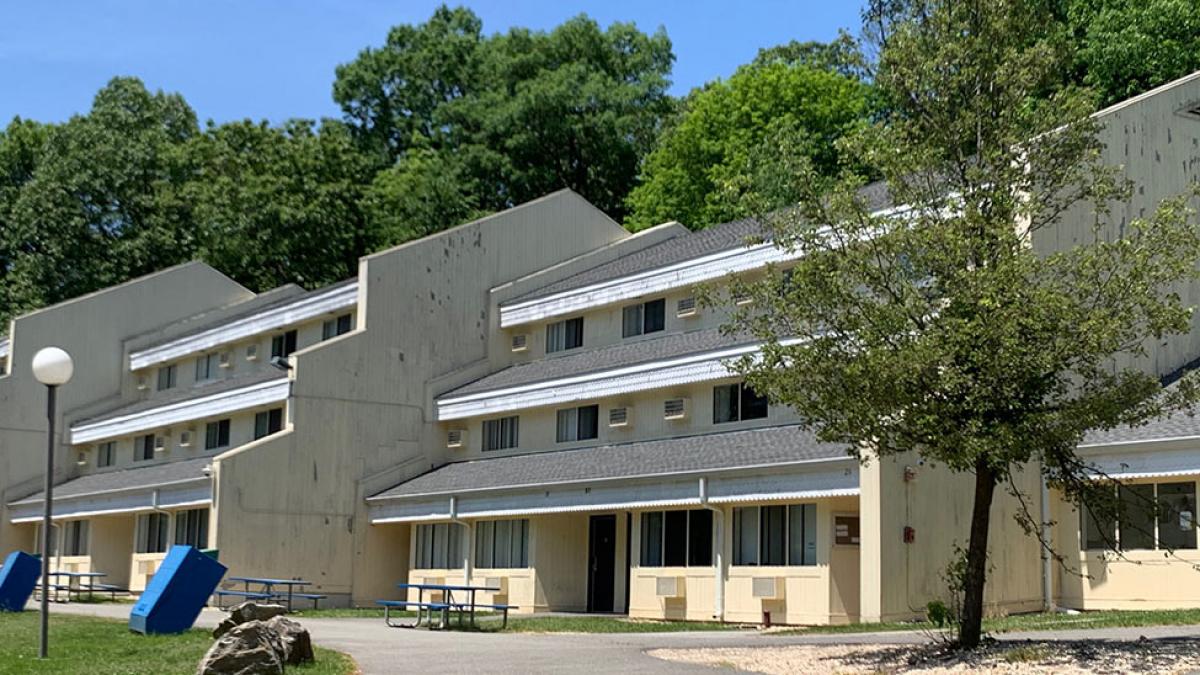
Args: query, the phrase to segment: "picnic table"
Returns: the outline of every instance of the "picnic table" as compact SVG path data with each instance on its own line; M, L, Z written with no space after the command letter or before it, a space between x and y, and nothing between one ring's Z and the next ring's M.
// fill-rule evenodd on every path
M96 580L108 576L101 572L85 572L51 571L49 575L50 579L43 591L54 590L54 601L59 602L58 591L65 591L67 600L69 603L72 591L81 595L84 590L88 591L90 599L98 587L95 584ZM88 581L86 589L81 585L84 580ZM61 578L66 578L66 584L61 583ZM81 583L77 587L76 582Z
M237 595L248 599L275 600L285 600L288 612L293 612L293 602L295 598L311 599L316 607L319 600L324 599L324 595L300 592L296 590L311 585L311 582L299 579L289 579L244 577L237 576L227 578L235 582L243 582L245 591L239 591L219 590L215 592L218 598L227 595ZM251 584L262 586L262 591L251 591ZM274 590L277 587L286 587L286 592Z
M508 611L516 608L509 605L491 604L478 604L476 598L477 592L500 592L502 589L482 586L419 583L420 584L398 583L397 588L404 590L417 589L417 601L400 601L376 600L385 610L385 624L394 627L420 627L424 617L426 626L432 627L433 612L438 612L441 616L440 628L447 627L449 611L453 610L458 613L460 626L464 624L464 616L470 615L470 626L475 627L476 609L489 609L503 612L503 626L507 624ZM390 621L390 610L394 608L403 609L416 607L417 613L416 622L410 625L394 624ZM444 595L441 601L426 600L425 595L427 591L431 594L439 592ZM455 600L454 593L459 593L461 600Z

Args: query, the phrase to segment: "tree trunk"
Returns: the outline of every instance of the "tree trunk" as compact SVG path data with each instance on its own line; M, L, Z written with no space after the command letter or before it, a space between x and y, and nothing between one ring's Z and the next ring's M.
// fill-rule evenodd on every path
M987 551L990 520L990 510L996 484L996 475L984 459L976 461L976 481L965 577L963 581L963 600L959 634L959 647L972 648L979 646L982 634L982 621L987 564Z

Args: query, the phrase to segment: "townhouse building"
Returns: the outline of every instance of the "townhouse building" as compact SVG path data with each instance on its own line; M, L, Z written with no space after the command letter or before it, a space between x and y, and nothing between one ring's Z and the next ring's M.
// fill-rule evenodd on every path
M495 600L535 610L609 611L650 618L818 624L910 618L947 592L941 572L969 528L971 481L908 456L858 463L843 447L817 442L791 410L763 399L731 373L728 360L756 352L754 340L722 331L729 310L697 304L696 286L793 262L790 253L753 240L760 226L750 219L692 232L672 222L631 235L574 193L567 191L364 258L354 279L310 292L293 286L255 295L203 264L187 265L18 318L0 347L6 366L0 380L0 549L33 548L42 501L43 398L28 369L34 351L54 343L76 356L76 377L63 391L54 507L58 566L99 570L141 589L171 542L214 548L236 574L305 577L336 603L369 605L376 598L396 598L400 581L486 582ZM1151 426L1093 434L1080 452L1167 506L1151 537L1120 536L1120 523L1093 523L1042 485L1034 467L1016 479L1076 570L1047 565L1039 546L1012 521L1018 501L1005 495L995 504L988 602L995 612L1027 611L1058 603L1079 608L1200 606L1196 582L1195 491L1200 469L1200 429L1186 414ZM1100 232L1111 235L1196 180L1200 161L1200 76L1195 74L1099 113L1107 162L1123 167L1137 189L1111 212ZM1133 365L1167 378L1200 357L1200 330L1154 345ZM1082 206L1033 238L1038 251L1063 250L1092 236L1092 214ZM1119 540L1126 559L1115 561L1096 545ZM884 191L870 191L873 206L888 208Z

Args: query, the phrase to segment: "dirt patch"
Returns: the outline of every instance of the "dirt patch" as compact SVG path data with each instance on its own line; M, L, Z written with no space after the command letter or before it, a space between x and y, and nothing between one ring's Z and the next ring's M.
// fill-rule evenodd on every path
M963 652L930 645L806 645L775 647L651 650L649 654L657 658L678 662L777 675L797 673L843 675L862 673L977 673L1000 674L1050 673L1068 675L1136 673L1175 674L1200 670L1200 643L1193 640L1144 640L1123 642L1091 641L1012 641L992 642L975 651Z

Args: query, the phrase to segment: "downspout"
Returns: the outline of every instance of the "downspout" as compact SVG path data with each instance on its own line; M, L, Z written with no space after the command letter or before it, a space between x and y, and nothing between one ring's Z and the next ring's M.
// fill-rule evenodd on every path
M1051 543L1052 529L1051 524L1050 503L1049 505L1050 494L1047 482L1043 474L1041 481L1041 510L1042 532L1042 588L1045 611L1050 612L1055 610L1052 584L1053 562L1048 549Z
M723 538L724 530L724 511L718 506L711 505L708 500L708 486L706 477L700 477L699 482L699 498L701 506L714 513L714 578L715 582L714 593L714 619L723 622L725 610L725 569L723 552L724 548Z
M473 572L474 545L475 541L473 523L464 520L458 517L458 498L451 495L450 500L449 516L452 523L458 524L464 526L464 535L467 537L466 546L463 547L464 557L462 561L462 567L464 574L464 585L471 585Z

